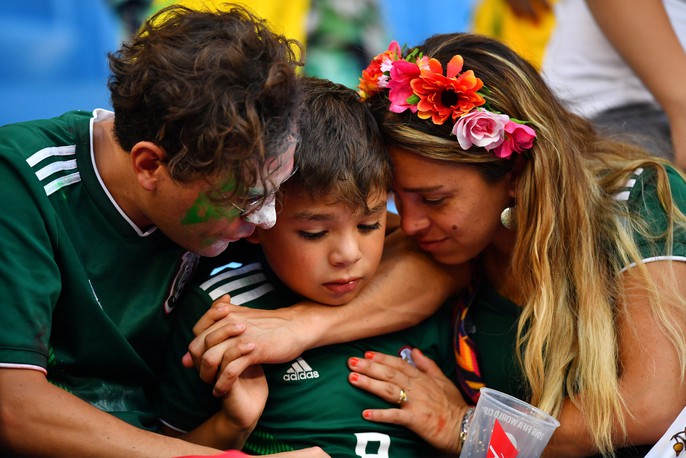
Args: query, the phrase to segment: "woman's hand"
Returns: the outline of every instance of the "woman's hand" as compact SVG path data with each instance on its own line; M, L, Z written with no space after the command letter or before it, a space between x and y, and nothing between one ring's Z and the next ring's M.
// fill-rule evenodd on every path
M459 434L462 418L468 407L455 385L447 378L433 361L425 356L417 349L413 349L411 355L416 367L400 358L379 353L367 352L364 359L352 357L348 361L349 368L353 371L348 377L351 384L376 395L389 402L400 404L398 408L365 410L362 415L366 420L404 425L441 451L452 453L457 453L459 446ZM400 402L402 389L407 395L406 401Z

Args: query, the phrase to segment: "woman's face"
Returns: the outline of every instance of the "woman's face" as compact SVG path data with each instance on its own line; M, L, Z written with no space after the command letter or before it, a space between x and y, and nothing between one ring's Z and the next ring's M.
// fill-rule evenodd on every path
M501 237L512 237L500 222L500 214L505 207L509 206L514 194L511 190L511 180L509 174L497 183L490 183L472 166L424 158L398 147L389 147L394 169L393 189L397 206L401 217L401 227L404 232L416 238L422 249L430 253L438 262L455 265L472 259Z

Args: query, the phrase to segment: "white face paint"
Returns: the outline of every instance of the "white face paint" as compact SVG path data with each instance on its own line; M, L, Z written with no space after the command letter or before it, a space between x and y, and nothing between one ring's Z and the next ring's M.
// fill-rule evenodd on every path
M245 217L244 220L263 229L269 229L275 225L277 220L275 200L275 196L271 195L261 208L253 212Z

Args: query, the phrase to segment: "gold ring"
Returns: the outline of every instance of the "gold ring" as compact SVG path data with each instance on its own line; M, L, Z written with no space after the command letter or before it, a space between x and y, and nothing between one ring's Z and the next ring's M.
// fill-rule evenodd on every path
M395 404L402 405L408 400L407 394L405 390L401 388L400 390L400 394L398 399Z

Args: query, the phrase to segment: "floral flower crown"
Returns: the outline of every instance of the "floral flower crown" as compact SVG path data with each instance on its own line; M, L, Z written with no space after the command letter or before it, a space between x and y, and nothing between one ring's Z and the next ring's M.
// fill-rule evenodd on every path
M391 112L401 113L408 109L422 119L430 119L434 124L443 125L450 117L455 123L451 133L456 136L461 147L466 150L473 146L482 147L503 159L511 158L513 152L522 153L532 148L536 133L525 121L517 120L506 115L486 109L486 101L479 91L484 88L482 80L476 77L471 69L462 72L463 58L455 54L448 64L445 76L441 64L437 59L423 56L416 48L403 58L401 46L394 40L386 51L374 57L360 78L359 91L362 101L388 88Z

